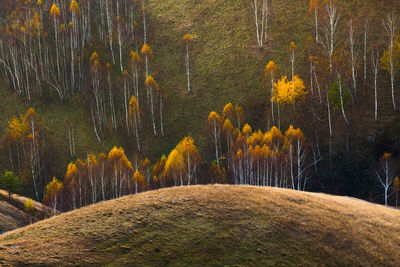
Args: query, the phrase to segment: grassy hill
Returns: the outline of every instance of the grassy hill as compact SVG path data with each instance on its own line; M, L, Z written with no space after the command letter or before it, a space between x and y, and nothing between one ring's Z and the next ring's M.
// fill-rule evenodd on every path
M0 233L7 232L27 225L38 220L43 218L48 217L52 214L52 210L48 207L39 202L32 200L34 207L34 211L30 214L26 213L23 208L28 198L14 194L13 193L10 201L9 199L8 192L0 189Z
M17 229L18 228L28 225L30 222L30 218L28 214L17 208L6 201L5 201L0 200L0 233L2 233Z
M0 264L63 264L67 265L100 263L111 266L120 265L157 265L194 266L198 265L293 266L319 266L323 265L340 266L395 266L398 259L400 248L400 211L351 198L300 192L282 189L241 186L213 186L179 187L148 192L101 203L64 214L8 233L0 237Z

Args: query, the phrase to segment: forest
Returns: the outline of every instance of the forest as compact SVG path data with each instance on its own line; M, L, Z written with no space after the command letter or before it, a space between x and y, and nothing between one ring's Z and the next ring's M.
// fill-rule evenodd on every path
M0 9L0 61L2 97L0 129L1 141L0 172L11 171L21 182L21 193L51 206L55 214L126 195L164 187L216 183L278 187L351 196L386 205L397 206L400 189L399 172L399 122L400 18L398 12L400 4L383 0L376 9L369 9L374 1L367 1L357 9L351 9L346 1L334 0L301 1L302 9L291 11L300 22L280 32L282 2L272 0L222 1L213 9L226 14L246 8L238 22L237 35L231 31L235 26L230 24L229 34L210 41L216 30L199 29L192 23L178 31L172 22L161 23L169 14L164 6L145 0L53 0L3 0ZM165 29L178 32L174 38L165 37ZM225 71L208 73L208 64ZM229 45L235 38L242 38L245 44ZM198 6L188 1L183 5L187 10L192 4L194 12Z

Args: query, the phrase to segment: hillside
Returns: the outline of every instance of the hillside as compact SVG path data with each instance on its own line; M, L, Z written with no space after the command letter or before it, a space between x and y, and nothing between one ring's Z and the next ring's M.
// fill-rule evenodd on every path
M191 265L238 265L319 266L323 265L340 266L395 266L399 256L400 246L400 211L350 198L280 189L243 186L228 186L215 185L211 186L178 187L143 193L129 196L80 209L8 233L0 237L0 263L5 264L62 264L66 265L102 263L110 265Z
M41 203L33 200L32 201L34 205L34 210L31 215L27 213L23 210L26 202L28 198L14 194L9 202L8 196L8 192L0 189L0 233L7 232L27 225L38 220L46 217L50 217L50 214L52 214L52 210L48 207Z
M269 121L265 115L269 108L267 91L263 78L263 70L268 60L274 60L278 66L279 76L290 73L288 47L292 40L297 44L295 70L308 84L308 64L305 59L306 37L314 35L308 11L309 1L303 0L293 5L293 1L271 1L268 42L264 50L258 50L256 44L253 11L248 1L240 0L221 1L215 0L200 1L160 0L148 0L148 40L153 50L152 71L165 95L165 136L154 138L147 113L144 117L146 121L141 137L143 152L141 158L149 157L152 163L171 150L185 135L192 134L198 145L203 159L203 169L207 168L212 157L207 139L206 125L205 121L209 112L213 110L220 111L227 102L243 106L247 122L255 129L266 129ZM46 180L53 176L63 177L68 163L78 157L84 157L88 150L96 153L108 151L113 145L122 145L130 158L136 151L135 143L122 127L117 134L110 132L100 144L95 137L88 104L83 95L76 95L67 102L60 102L55 91L45 87L43 96L34 96L31 103L17 96L4 82L0 82L0 114L0 134L5 134L7 122L14 116L25 113L30 106L34 107L49 132L51 148L51 161L47 169ZM380 95L382 114L379 121L372 124L371 99L366 97L373 95L370 87L360 89L363 100L359 104L348 107L348 115L352 123L351 127L345 126L340 111L333 113L334 152L338 152L335 164L338 170L335 174L326 173L328 162L324 159L320 178L326 183L321 188L318 182L315 190L323 190L340 194L351 194L367 198L373 190L375 180L362 183L365 169L376 162L383 150L389 148L397 157L398 142L396 142L398 124L390 106L389 89ZM379 26L384 14L399 7L397 2L370 0L339 0L338 4L341 12L340 38L346 38L348 14L353 14L358 30L362 29L363 18L367 13L371 21L371 39L384 41L383 31ZM304 130L308 139L313 141L316 127L321 136L321 150L327 160L327 123L312 123L302 117L311 117L309 109L294 112L282 113L283 129L291 123ZM187 95L185 75L182 36L189 32L197 36L191 48L192 80L193 92ZM67 120L73 122L76 128L77 155L74 159L68 154L68 132L64 126ZM0 155L0 169L10 168L8 151ZM106 49L94 43L92 49L99 49L103 61L109 60ZM357 160L354 164L341 161L343 153L354 153L347 157ZM138 7L137 14L140 42L142 37L141 13ZM380 75L383 84L382 88L387 88L388 76L382 71ZM354 173L347 170L347 164L360 166ZM347 177L338 185L332 183L337 177ZM372 137L376 142L372 144L363 142L365 138ZM116 75L119 82L118 66L114 66ZM350 141L350 152L344 140ZM124 55L128 54L131 48L127 47ZM201 180L208 182L204 173ZM380 138L377 132L384 133Z
M2 233L17 229L18 228L28 225L30 222L30 216L26 213L5 201L0 200L0 233Z

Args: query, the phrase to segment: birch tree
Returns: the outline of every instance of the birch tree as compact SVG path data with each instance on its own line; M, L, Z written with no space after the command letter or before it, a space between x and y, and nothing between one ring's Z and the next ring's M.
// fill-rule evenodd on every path
M391 79L391 87L392 101L394 110L397 109L396 105L394 87L396 70L393 52L394 52L394 41L400 25L400 21L393 11L387 15L383 22L383 25L386 32L389 44L388 45L388 51L385 51L386 56L386 60L383 62L382 67L383 69L388 71L390 75Z
M219 167L219 158L220 152L219 154L220 138L221 119L220 116L214 111L210 113L207 120L210 132L210 135L215 148L215 152L216 162Z
M339 31L339 22L340 16L338 8L333 0L329 0L326 4L325 9L326 16L322 28L322 32L321 43L323 47L329 58L329 63L330 77L332 77L333 71L333 55L335 51L337 43L337 39Z
M389 195L388 196L389 188L391 187L394 180L395 175L395 171L393 163L391 159L392 157L391 153L389 153L385 152L382 156L380 160L380 168L379 170L375 170L376 177L377 177L384 190L384 199L386 207L388 203L388 199Z
M190 65L189 48L189 44L193 42L194 39L192 35L190 34L185 34L182 39L185 47L185 62L187 81L187 86L189 94L191 92L190 77Z

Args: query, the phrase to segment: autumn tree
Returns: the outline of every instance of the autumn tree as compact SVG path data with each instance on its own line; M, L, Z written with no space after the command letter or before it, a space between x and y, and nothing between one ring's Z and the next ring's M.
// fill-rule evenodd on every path
M58 180L57 178L53 177L53 180L47 184L46 189L45 195L43 201L50 204L53 209L53 215L55 216L57 213L57 203L59 199L60 193L63 187L63 183Z
M187 81L187 86L189 94L191 92L190 79L190 67L189 48L189 44L193 42L194 39L192 35L190 34L185 34L182 39L183 42L185 47L185 62Z
M165 165L165 171L166 175L170 176L173 178L174 184L176 187L179 183L182 187L183 183L183 172L185 167L184 160L181 153L175 148L170 153L167 158Z
M139 133L139 124L140 124L139 120L140 116L139 118L140 111L137 99L135 96L132 96L129 103L129 114L130 124L134 133L135 133L137 146L137 147L140 152Z
M271 87L270 92L271 96L270 98L271 106L271 110L272 122L275 123L274 108L274 100L273 102L274 94L274 86L275 78L277 71L277 67L274 62L275 61L269 61L265 68L264 75L265 73L265 79L269 79L271 83Z
M220 154L219 150L220 144L220 140L221 120L220 116L215 112L214 111L209 114L207 122L209 128L212 141L214 143L216 160L217 165L219 166L219 158Z
M294 66L295 58L296 44L292 41L290 44L289 49L290 55L291 71L292 76L291 77L292 82L294 79Z
M145 84L147 88L148 93L148 97L149 101L150 109L152 117L153 131L154 135L157 135L156 127L155 122L155 108L157 93L159 89L159 87L158 85L152 76L150 75L149 77L148 75L145 81Z
M388 196L389 189L392 185L394 180L395 174L395 168L391 158L393 158L392 157L391 153L385 152L380 159L380 165L379 169L375 170L375 173L384 190L384 195L385 205L389 204L388 203Z
M145 60L145 73L147 79L150 74L150 59L153 55L152 49L150 47L147 43L144 43L142 47L140 53L144 56Z
M144 175L138 170L140 169L136 169L132 177L132 180L135 186L135 195L136 193L137 195L139 186L145 183L146 183L146 179Z
M25 212L29 214L30 218L30 223L32 223L32 219L33 213L35 209L34 203L33 203L32 199L28 198L28 199L24 204L24 208L23 208Z
M186 174L187 185L191 185L191 183L197 184L197 174L201 158L198 150L194 143L194 139L190 136L186 136L176 147L177 151L182 155L183 161L186 168L185 172Z

